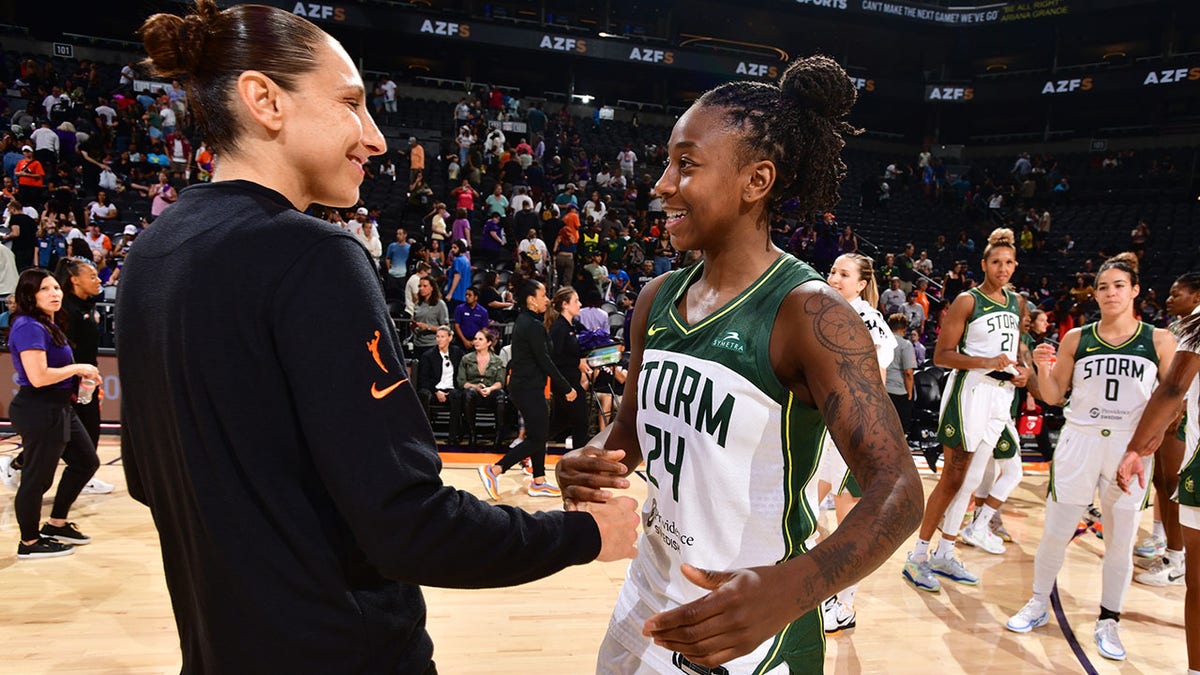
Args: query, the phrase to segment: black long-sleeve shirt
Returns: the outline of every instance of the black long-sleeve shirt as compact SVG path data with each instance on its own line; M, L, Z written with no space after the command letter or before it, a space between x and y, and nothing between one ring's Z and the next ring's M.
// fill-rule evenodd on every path
M526 387L544 388L546 377L551 378L555 390L565 392L571 388L570 383L553 363L548 353L547 342L548 338L542 317L526 309L522 309L515 320L510 341L512 347L509 367L511 372L509 388Z
M595 558L600 548L598 530L590 515L564 512L528 514L512 507L493 507L441 483L433 435L399 356L390 318L365 248L338 228L295 211L282 195L252 183L233 181L193 186L143 234L126 261L118 304L124 467L131 496L150 506L161 542L164 567L181 641L184 673L303 672L423 673L433 654L419 584L468 588L520 584Z
M573 376L572 386L579 389L579 362L583 353L577 338L577 332L583 328L579 321L568 322L565 317L559 316L553 323L548 331L549 339L549 352L552 361L560 372L569 377ZM566 393L567 389L563 389L561 393Z

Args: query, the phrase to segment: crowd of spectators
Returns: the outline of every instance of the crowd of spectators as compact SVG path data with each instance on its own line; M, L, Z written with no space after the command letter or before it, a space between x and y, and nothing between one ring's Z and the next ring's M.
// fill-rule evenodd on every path
M510 290L527 278L544 282L549 292L566 285L575 288L583 307L578 330L609 331L619 341L640 289L657 276L694 260L672 247L654 183L666 159L666 130L631 124L634 139L615 151L583 141L605 133L598 118L573 118L566 107L552 113L493 87L479 87L448 108L455 133L444 140L411 138L367 166L367 182L388 183L404 194L405 208L385 218L377 205L362 203L348 210L313 208L312 213L354 234L377 263L383 289L393 304L412 359L441 346L444 332L452 347L476 355L480 341L499 356L516 310ZM62 72L54 64L29 59L4 83L7 126L0 141L3 158L3 237L18 270L35 265L51 268L68 254L93 259L106 286L118 283L122 260L142 228L149 226L187 184L210 180L216 158L192 132L186 94L178 82L141 84L136 63L124 64L116 81L102 81L96 64L83 60ZM917 200L966 215L967 226L953 232L926 228L923 241L884 251L838 221L838 214L779 214L771 226L772 241L824 272L841 253L860 251L874 257L883 316L903 315L917 354L929 353L948 300L979 282L979 243L994 226L1009 226L1017 233L1020 260L1045 260L1078 252L1072 239L1053 230L1055 212L1072 205L1072 178L1052 156L1021 154L1008 170L952 166L925 150L910 161L884 162L877 174L860 177L858 208L867 211L886 209L897 199ZM1047 314L1050 338L1093 318L1098 312L1092 293L1093 273L1105 257L1125 249L1142 255L1153 246L1153 226L1143 219L1076 268L1036 276L1017 273L1014 288ZM370 102L381 116L397 112L397 83L385 77L375 83ZM1137 300L1143 319L1162 326L1167 314L1151 288ZM1099 159L1101 171L1117 171L1130 157L1116 154ZM1175 167L1166 159L1152 163L1152 171L1170 174ZM438 379L460 393L465 390L456 375ZM523 123L523 132L503 131L505 122Z

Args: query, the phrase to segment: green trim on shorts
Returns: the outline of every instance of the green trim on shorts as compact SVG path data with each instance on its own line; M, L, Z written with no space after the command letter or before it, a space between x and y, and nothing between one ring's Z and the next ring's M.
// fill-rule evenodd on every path
M963 448L962 429L961 394L966 377L968 371L956 370L951 376L952 382L947 395L952 397L945 407L944 411L939 421L939 428L937 438L938 442L944 446L951 448Z
M848 469L836 493L838 496L848 492L852 498L861 498L863 493L861 486L851 472Z
M1182 441L1186 441L1186 433L1187 417L1187 413L1185 412L1182 417L1179 425L1176 430L1176 436L1178 440Z
M1002 432L993 451L993 455L994 459L1009 459L1015 457L1018 453L1020 449L1020 445L1019 440L1015 440L1012 435L1010 429L1006 426Z
M1146 510L1150 505L1150 486L1147 486L1141 505L1139 506L1139 510ZM1146 457L1145 470L1147 476L1153 476L1154 466L1154 457L1152 456Z
M1200 446L1193 455L1191 462L1185 467L1181 468L1179 476L1179 482L1175 499L1180 505L1200 508Z

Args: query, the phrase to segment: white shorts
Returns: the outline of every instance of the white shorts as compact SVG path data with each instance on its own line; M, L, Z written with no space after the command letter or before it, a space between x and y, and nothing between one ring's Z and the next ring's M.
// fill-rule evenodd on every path
M1012 415L1012 407L1015 390L1010 383L993 379L981 371L954 371L948 380L942 397L938 439L943 445L962 448L968 452L993 452L1003 432L1008 429L1012 439L1020 439Z
M1200 530L1200 507L1194 507L1183 505L1179 505L1179 521L1182 526L1196 530Z
M1105 430L1081 427L1068 423L1062 430L1051 462L1049 499L1065 504L1086 505L1094 502L1098 491L1102 495L1108 490L1120 491L1115 480L1116 472L1133 431ZM1149 487L1139 487L1135 481L1129 494L1123 493L1115 500L1115 508L1136 510L1145 509ZM1147 475L1152 474L1153 466L1147 466Z
M827 483L831 485L831 491L835 494L840 494L844 491L850 474L848 466L827 430L823 436L822 455L816 476L818 481Z

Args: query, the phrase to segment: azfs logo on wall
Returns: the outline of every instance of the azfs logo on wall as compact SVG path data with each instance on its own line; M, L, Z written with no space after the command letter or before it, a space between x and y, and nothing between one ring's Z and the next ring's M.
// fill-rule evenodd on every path
M563 52L583 53L587 53L587 41L585 40L559 36L547 35L543 35L539 43L539 48L544 49Z
M1045 82L1041 90L1042 95L1070 93L1078 91L1089 91L1093 89L1094 81L1092 77L1058 80L1053 80Z
M419 33L452 37L466 38L470 37L470 25L453 22L430 20L426 19L422 24Z
M1200 80L1200 66L1196 67L1149 71L1143 80L1143 85L1152 85L1175 84L1193 81Z
M975 95L974 87L952 86L928 85L925 91L925 100L928 102L964 102L972 100Z
M345 21L345 9L339 6L311 3L297 2L293 10L293 14L311 19L336 21L340 22Z

